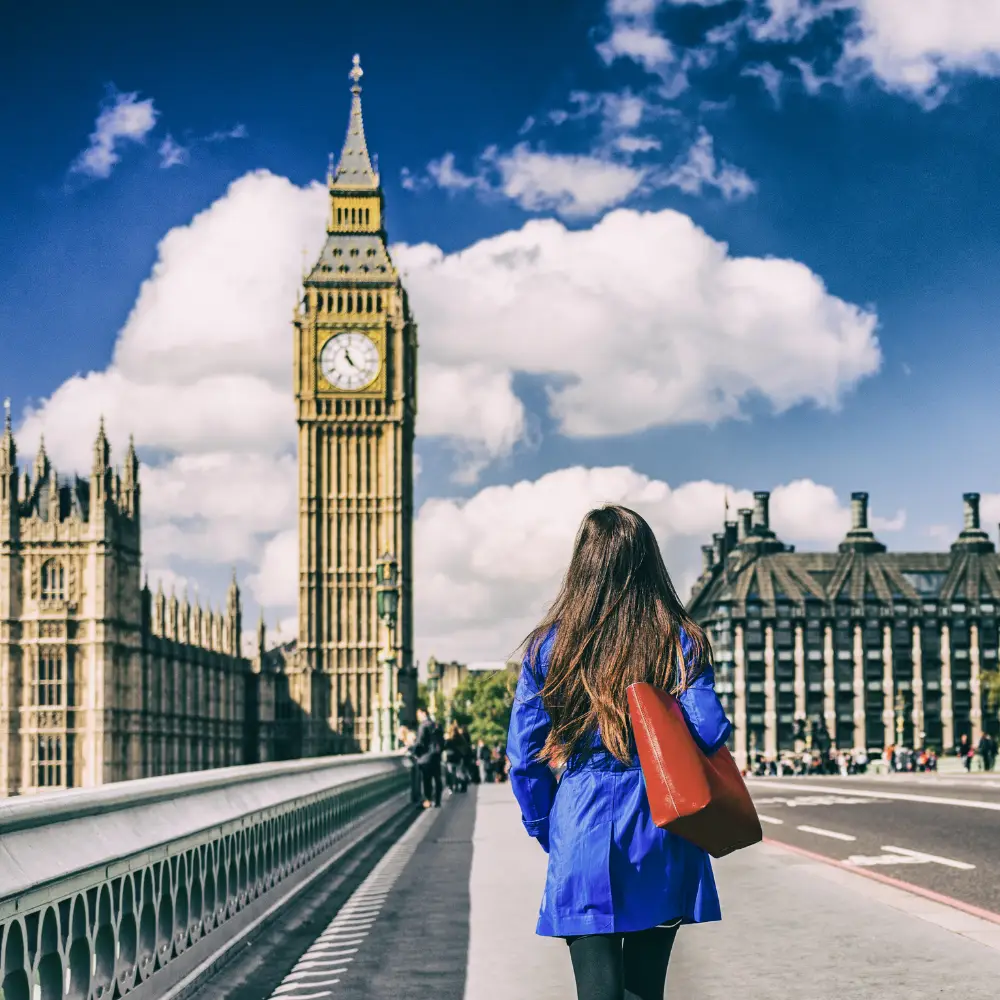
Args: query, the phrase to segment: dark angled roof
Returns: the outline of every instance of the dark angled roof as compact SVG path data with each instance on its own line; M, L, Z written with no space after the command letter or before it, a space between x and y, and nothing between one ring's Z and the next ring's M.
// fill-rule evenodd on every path
M348 234L342 233L330 233L315 265L305 281L313 285L366 282L378 284L395 284L397 275L387 249L380 235L376 233Z
M780 544L765 521L750 528L748 519L736 543L719 549L721 535L716 535L715 548L705 546L706 566L693 588L688 607L695 618L705 617L713 606L723 601L731 605L734 614L744 614L747 602L759 602L766 608L783 601L804 607L806 601L817 600L833 608L842 602L856 607L867 603L879 605L991 601L1000 602L1000 559L990 538L979 528L978 494L965 494L966 526L948 552L889 553L867 527L867 495L855 494L863 499L856 511L855 522L836 553L796 552Z

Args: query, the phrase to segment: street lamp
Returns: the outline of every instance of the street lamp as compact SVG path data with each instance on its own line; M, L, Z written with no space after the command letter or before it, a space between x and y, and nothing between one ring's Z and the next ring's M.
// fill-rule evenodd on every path
M398 574L398 564L390 554L386 553L376 563L376 600L378 617L386 627L386 644L379 657L383 667L380 703L381 719L380 748L383 752L393 750L396 743L396 728L394 716L398 710L395 688L396 672L395 668L394 633L397 617L399 597Z

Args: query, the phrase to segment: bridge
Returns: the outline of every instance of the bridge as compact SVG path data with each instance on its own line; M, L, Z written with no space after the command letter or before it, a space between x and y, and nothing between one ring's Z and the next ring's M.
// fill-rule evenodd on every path
M569 1000L575 996L566 945L533 934L547 858L524 832L509 784L487 784L446 798L441 809L422 810L413 799L409 772L399 754L355 755L218 769L0 802L0 999L5 1000L112 1000L117 997L210 1000ZM937 995L952 989L966 1000L994 995L1000 971L1000 891L992 864L1000 784L990 776L912 777L759 780L751 787L773 839L715 864L725 914L722 923L680 930L666 991L670 996L751 1000L880 996L889 1000ZM905 836L930 838L933 827L967 860L900 847Z

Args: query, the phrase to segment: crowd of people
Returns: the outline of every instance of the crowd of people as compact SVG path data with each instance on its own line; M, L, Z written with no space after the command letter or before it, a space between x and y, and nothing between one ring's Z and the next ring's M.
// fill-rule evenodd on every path
M415 730L405 726L399 728L398 736L412 765L414 801L422 801L424 808L440 807L443 793L462 793L472 784L507 781L507 760L504 746L497 744L491 747L481 739L473 743L467 728L453 721L445 728L423 709L417 709L418 726Z

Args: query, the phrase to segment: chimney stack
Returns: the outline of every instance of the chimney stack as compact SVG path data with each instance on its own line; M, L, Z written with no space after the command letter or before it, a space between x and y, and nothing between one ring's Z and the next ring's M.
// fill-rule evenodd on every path
M979 509L980 499L980 493L963 493L964 515L964 531L976 531L980 530L980 513Z
M713 545L703 545L701 548L703 559L703 573L707 573L711 571L714 565L714 560Z
M727 556L736 546L738 539L738 526L736 522L727 521L725 524L725 531L724 535L725 543L725 552Z
M749 508L741 508L738 512L738 527L737 542L743 542L752 534L752 523L753 511Z
M868 528L868 502L869 496L867 492L855 492L851 494L851 512L852 518L851 529L855 531L860 530L864 530Z
M770 494L766 491L756 491L754 495L753 525L765 531L769 531L769 500Z
M723 549L724 535L721 533L713 533L712 553L713 559L713 565L720 563L723 557Z

